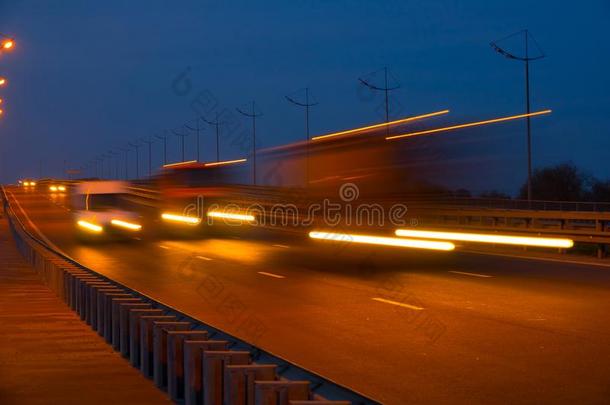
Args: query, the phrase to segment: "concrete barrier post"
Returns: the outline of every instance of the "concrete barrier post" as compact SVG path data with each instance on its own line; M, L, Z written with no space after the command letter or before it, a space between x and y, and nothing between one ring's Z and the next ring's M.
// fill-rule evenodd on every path
M150 303L142 302L144 303L137 303L133 304L127 303L121 304L119 307L119 346L120 352L122 356L128 358L130 354L130 311L137 309L153 309Z
M157 321L153 323L153 379L156 386L162 389L167 386L167 331L188 331L191 326L189 322L175 322Z
M129 355L130 363L135 367L139 369L140 367L140 318L143 316L163 316L163 311L159 309L129 309L129 346L130 344Z
M121 321L121 312L130 309L150 309L151 305L142 301L141 299L138 298L134 299L128 299L128 301L122 300L117 300L113 301L112 312L112 346L123 355L122 349L128 354L128 344L121 348L121 333L129 333L126 327L126 322L122 324Z
M277 366L273 364L252 364L248 365L226 365L224 375L224 405L254 405L255 401L255 392L254 385L255 381L272 381L276 380L276 372Z
M255 405L289 405L290 401L299 400L309 400L309 381L255 381Z
M203 374L203 389L204 405L223 405L224 387L223 379L226 365L243 365L250 364L251 360L249 351L204 351L202 364Z
M159 321L168 321L166 322L176 321L176 316L165 315L163 316L144 316L140 317L140 369L143 375L148 378L153 378L153 323Z
M203 379L202 360L204 351L223 351L228 349L229 341L221 341L209 340L207 341L185 341L183 346L184 356L184 395L185 405L201 405L203 402L202 390L203 384Z
M114 302L139 302L138 298L134 298L131 294L123 293L118 294L104 294L104 306L103 310L104 318L104 329L103 336L107 343L112 344L112 336L113 324L112 307Z
M96 318L97 324L94 328L100 336L104 336L105 314L104 310L105 300L105 296L110 294L114 294L118 296L129 297L130 295L126 294L124 290L114 287L104 289L100 289L96 290L95 294L96 302Z
M183 350L185 341L204 341L208 339L208 335L207 331L199 330L193 330L189 331L167 331L167 390L169 395L172 400L177 401L183 398L184 392L184 352Z

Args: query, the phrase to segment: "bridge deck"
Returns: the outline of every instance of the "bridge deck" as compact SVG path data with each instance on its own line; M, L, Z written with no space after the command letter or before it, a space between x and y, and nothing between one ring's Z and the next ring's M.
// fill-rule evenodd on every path
M94 332L88 327L39 280L35 272L22 259L15 247L5 219L0 217L0 325L0 404L44 404L51 403L72 404L81 403L85 397L88 404L126 403L135 404L169 404L169 400L116 353Z

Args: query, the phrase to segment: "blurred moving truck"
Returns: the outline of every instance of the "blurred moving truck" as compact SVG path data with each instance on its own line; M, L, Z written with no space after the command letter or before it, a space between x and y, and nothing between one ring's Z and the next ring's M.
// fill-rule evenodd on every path
M71 197L71 201L75 222L79 236L88 238L129 237L142 231L141 216L136 212L125 208L123 197L127 192L127 183L120 181L85 181L76 185Z

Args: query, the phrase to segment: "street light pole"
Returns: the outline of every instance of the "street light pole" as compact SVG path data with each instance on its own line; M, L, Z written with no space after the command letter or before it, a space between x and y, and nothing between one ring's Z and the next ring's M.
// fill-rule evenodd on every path
M180 137L181 139L181 143L182 157L181 161L184 162L185 160L185 149L184 138L189 135L188 134L187 132L186 134L177 132L174 130L172 130L172 133L176 136Z
M256 166L256 118L263 115L262 113L256 114L255 103L256 102L252 101L251 109L251 113L245 112L236 107L236 109L238 112L247 117L252 117L252 139L253 141L252 146L253 164L252 169L253 167L253 185L257 185Z
M191 130L197 131L196 132L196 158L199 163L200 161L200 117L195 118L195 128L189 126L189 125L185 124L185 127Z
M130 142L128 143L131 147L135 148L136 156L136 179L139 179L139 148L143 145L136 143L134 144Z
M144 139L141 141L148 145L148 176L151 177L152 169L151 161L152 157L152 146L151 146L154 142L151 136L149 136L148 140Z
M306 132L306 162L306 168L305 172L306 182L306 186L310 185L309 184L309 157L310 153L309 148L310 135L309 122L309 108L319 104L316 102L310 102L309 92L309 88L307 86L304 90L305 94L305 102L300 102L296 100L290 96L285 96L286 99L293 104L300 106L305 108Z
M219 126L220 124L219 119L218 112L216 112L216 120L214 121L210 121L206 119L206 118L202 116L201 118L202 120L210 125L215 126L216 130L216 162L220 161L219 156Z
M528 30L526 29L490 43L490 45L495 51L509 59L512 59L524 62L525 72L525 87L526 109L528 115L530 112L530 92L529 69L529 65L530 61L541 59L546 56L538 44ZM529 114L526 119L527 137L527 199L532 200L532 162L531 139L531 122ZM519 56L506 50L506 49L500 46L499 43L518 35L524 35L524 40L525 56ZM530 36L539 53L537 56L530 56L529 42Z
M157 138L162 140L163 142L163 164L166 165L167 163L167 135L159 136L161 135L155 135Z

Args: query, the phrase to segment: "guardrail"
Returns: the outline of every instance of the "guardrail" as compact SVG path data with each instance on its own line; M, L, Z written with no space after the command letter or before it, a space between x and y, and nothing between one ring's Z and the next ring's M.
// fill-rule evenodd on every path
M33 267L47 285L89 325L147 378L152 379L157 387L166 391L173 401L189 405L194 404L301 405L371 405L379 403L357 392L343 386L190 316L94 271L55 250L28 231L12 209L3 187L0 198L18 249L27 262Z

